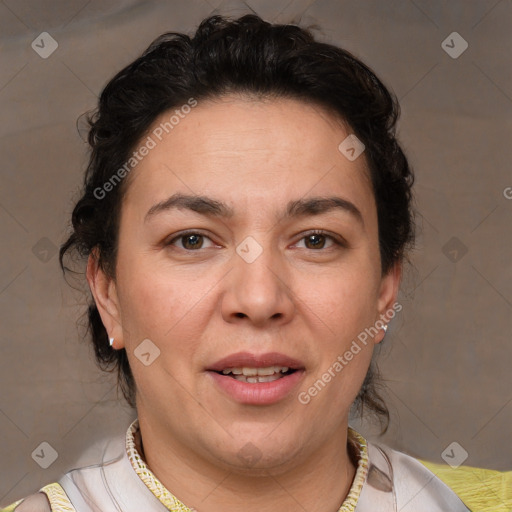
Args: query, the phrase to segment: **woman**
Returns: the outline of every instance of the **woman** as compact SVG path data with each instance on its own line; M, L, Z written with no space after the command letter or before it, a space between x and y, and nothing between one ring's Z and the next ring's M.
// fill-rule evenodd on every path
M411 189L414 177L395 137L398 104L371 70L344 50L315 41L307 31L295 26L270 25L254 15L230 21L216 15L203 21L192 39L182 34L166 34L157 39L141 57L117 74L103 91L89 134L91 153L83 194L72 213L73 232L61 249L61 265L73 251L88 261L86 275L94 299L88 311L92 338L99 363L118 369L121 388L138 417L124 436L108 443L98 464L74 470L7 510L137 511L184 510L213 511L294 510L319 511L468 511L470 504L420 462L404 454L369 443L348 425L351 408L377 413L385 425L388 413L374 383L373 351L401 306L397 301L402 266L414 238Z

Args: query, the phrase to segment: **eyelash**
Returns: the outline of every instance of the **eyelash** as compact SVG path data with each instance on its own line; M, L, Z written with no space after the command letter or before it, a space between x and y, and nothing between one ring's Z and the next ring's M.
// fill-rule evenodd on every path
M299 240L301 241L312 235L320 235L326 238L331 240L336 246L346 248L347 244L345 240L340 236L336 236L325 231L319 230L313 230L303 235ZM167 242L164 243L165 246L172 246L176 240L180 240L190 235L197 235L208 239L211 241L210 237L196 230L188 230L180 233ZM202 248L194 250L187 249L180 247L181 250L192 253L193 252L198 252ZM329 246L328 248L314 249L309 249L312 251L319 252L323 250L330 250Z

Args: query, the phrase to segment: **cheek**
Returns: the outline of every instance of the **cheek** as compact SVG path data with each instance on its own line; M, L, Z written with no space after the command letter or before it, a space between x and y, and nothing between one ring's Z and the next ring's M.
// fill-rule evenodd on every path
M209 282L202 279L189 279L187 273L162 265L154 264L150 265L141 258L137 263L136 259L125 261L118 268L118 280L120 284L120 298L122 322L126 337L125 342L132 346L143 339L148 338L158 346L162 353L172 346L172 352L192 349L193 340L198 339L201 326L201 319L205 318L203 298L207 295ZM187 339L187 344L177 342Z
M191 388L191 380L190 368L194 366L194 357L198 350L202 331L204 327L201 323L205 317L200 291L181 282L175 278L179 272L172 276L155 270L149 272L143 271L139 265L137 272L120 272L119 278L131 275L131 279L124 279L123 293L120 298L125 345L139 393L145 402L150 402L157 397L165 397L169 404L184 408L182 392L183 386ZM141 364L137 357L137 350L143 340L150 340L158 350L158 355L150 365ZM149 351L156 350L150 345ZM128 265L124 270L129 271Z
M315 278L315 286L302 286L300 293L306 306L304 310L313 324L311 329L318 334L315 345L317 352L316 364L303 390L308 394L318 396L317 407L333 408L333 412L347 409L355 398L364 380L373 352L373 343L369 337L362 340L357 338L374 323L376 306L376 277L370 268L354 264Z
M342 340L352 336L357 335L360 330L368 326L368 322L373 322L377 301L377 279L372 269L368 266L346 265L328 272L316 275L312 280L306 276L298 283L297 294L311 312L315 314L335 336L341 335Z

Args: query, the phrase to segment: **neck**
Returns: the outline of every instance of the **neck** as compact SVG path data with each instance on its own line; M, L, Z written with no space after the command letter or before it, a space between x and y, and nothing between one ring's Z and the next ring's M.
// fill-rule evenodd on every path
M176 497L190 508L212 512L229 512L243 510L247 512L293 511L304 510L311 512L337 512L348 494L355 474L355 464L349 453L347 442L347 425L336 437L336 443L325 446L307 459L285 471L278 474L272 474L268 471L263 471L256 475L241 474L234 469L230 470L213 464L194 453L184 453L172 440L168 434L161 433L139 418L140 431L135 440L137 449L148 467L164 486Z

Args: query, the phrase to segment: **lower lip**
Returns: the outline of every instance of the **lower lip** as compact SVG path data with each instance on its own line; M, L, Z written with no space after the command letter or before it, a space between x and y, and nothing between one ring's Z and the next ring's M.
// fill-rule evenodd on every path
M304 370L299 370L271 382L253 383L241 382L232 377L227 376L211 371L208 372L212 377L217 385L228 395L237 402L250 405L269 405L280 401L287 397L298 384L304 374Z

